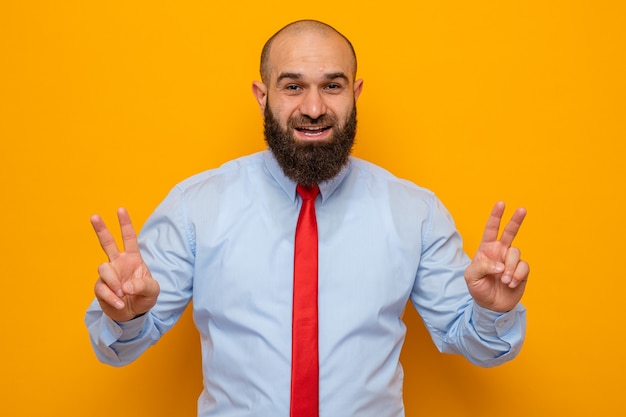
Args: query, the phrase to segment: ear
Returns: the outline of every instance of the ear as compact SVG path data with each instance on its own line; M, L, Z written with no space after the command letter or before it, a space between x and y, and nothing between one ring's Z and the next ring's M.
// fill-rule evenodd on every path
M255 80L252 84L252 91L257 101L261 111L262 116L263 115L267 102L267 88L264 83Z
M363 79L359 79L354 82L354 96L355 102L356 102L362 91L363 85Z

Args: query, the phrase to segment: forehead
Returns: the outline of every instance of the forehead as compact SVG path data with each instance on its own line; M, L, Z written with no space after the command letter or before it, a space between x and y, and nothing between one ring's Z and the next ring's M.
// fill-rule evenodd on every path
M330 32L306 31L296 31L282 34L274 40L269 56L269 67L272 80L276 80L281 73L295 73L307 77L322 77L330 73L344 73L352 82L354 78L355 62L350 48L346 41L340 35Z

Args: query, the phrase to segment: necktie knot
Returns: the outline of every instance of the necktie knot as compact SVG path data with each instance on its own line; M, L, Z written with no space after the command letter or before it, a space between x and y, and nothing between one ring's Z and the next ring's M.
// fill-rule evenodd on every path
M311 186L305 186L301 184L298 184L296 188L297 191L300 196L303 200L310 200L310 199L314 200L317 196L319 192L319 187L315 184Z

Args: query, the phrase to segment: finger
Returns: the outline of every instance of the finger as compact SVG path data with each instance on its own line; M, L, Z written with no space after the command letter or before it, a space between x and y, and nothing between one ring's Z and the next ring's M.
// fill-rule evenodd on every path
M518 232L527 213L526 209L522 208L518 208L513 215L510 221L507 223L500 239L500 241L508 247L510 247Z
M515 288L526 282L529 276L530 268L527 262L520 260L513 274L512 279L508 286L511 288Z
M482 240L484 242L492 242L497 240L501 221L502 216L504 212L505 206L504 202L499 201L495 204L488 219L484 232Z
M111 306L115 309L120 310L124 308L125 306L124 302L119 298L103 280L99 279L96 283L94 289L95 295L101 305L104 304Z
M91 217L90 220L93 228L98 238L100 245L110 261L119 254L119 250L113 236L108 229L100 216L96 214Z
M95 293L96 297L101 304L105 304L110 306L117 310L122 310L125 306L124 302L112 292L108 286L101 281L97 281L95 289Z
M478 281L489 275L499 274L503 272L505 268L504 264L500 262L496 262L488 259L484 259L482 260L473 262L466 268L465 273L465 277L467 281Z
M520 260L521 254L520 250L517 248L509 248L505 255L505 259L504 263L505 265L505 269L501 277L502 284L508 285L512 282L514 273Z
M137 236L131 221L130 216L127 210L123 208L119 208L117 213L121 231L123 243L125 251L130 252L138 252L139 250L137 239Z
M109 263L103 263L98 267L98 271L101 281L114 293L120 298L124 296L124 292L122 288L122 283L119 277L115 271Z

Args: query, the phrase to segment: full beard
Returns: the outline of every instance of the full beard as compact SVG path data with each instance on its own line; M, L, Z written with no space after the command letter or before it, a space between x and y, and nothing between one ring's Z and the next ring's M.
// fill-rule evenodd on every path
M264 113L264 133L267 144L286 176L297 183L308 186L321 183L334 177L347 165L356 134L356 105L341 127L334 116L324 115L317 119L312 119L307 116L302 116L288 119L288 125L286 130L281 127L268 106L266 106ZM296 140L292 133L295 127L303 124L312 125L316 124L333 126L333 136L329 140L305 142Z

